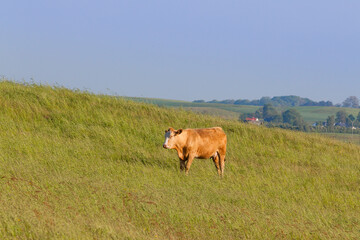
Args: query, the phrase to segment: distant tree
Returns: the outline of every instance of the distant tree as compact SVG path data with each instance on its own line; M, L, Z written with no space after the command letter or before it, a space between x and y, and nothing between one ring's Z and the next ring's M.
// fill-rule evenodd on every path
M311 101L307 101L309 102L306 102L300 105L301 106L321 106L320 103L319 101L319 103Z
M220 103L225 104L234 104L235 100L231 99L225 99L227 100L220 101Z
M235 101L234 104L237 105L250 105L250 101L246 99L239 99Z
M354 121L356 119L353 114L350 114L348 117L350 121Z
M302 98L298 96L291 95L289 96L280 96L274 97L271 99L271 103L275 106L316 106L317 104L317 103L307 98Z
M351 113L346 119L346 124L349 128L350 126L353 127L354 125L354 123L356 119Z
M333 114L331 117L330 115L327 119L326 124L327 122L327 126L331 131L334 127L335 123L335 117Z
M271 122L282 122L282 117L277 111L271 104L265 104L263 108L263 115L264 121Z
M359 99L355 96L351 96L347 98L343 103L343 105L344 107L359 108L360 104L359 106Z
M253 100L251 101L247 99L239 99L235 101L234 100L233 104L238 105L253 105L257 106L261 105L260 102L260 100Z
M255 116L255 117L263 119L264 118L263 115L263 106L261 109L260 107L257 111L256 109Z
M195 100L192 102L197 103L205 103L205 101L203 100Z
M281 123L282 121L282 115L280 114L278 114L274 116L271 120L273 122L277 123Z
M250 106L251 105L259 106L260 104L260 100L253 100L250 102Z
M264 106L266 104L271 102L271 98L269 97L263 97L259 100L259 104L262 106Z
M263 97L259 99L252 100L244 99L232 100L234 99L220 100L216 100L208 101L208 103L222 103L227 104L244 105L248 105L263 106L266 104L271 104L275 107L284 107L305 106L333 106L333 103L330 101L324 101L316 102L311 100L307 98L303 98L298 96L291 95L289 96L276 96L271 98L269 97ZM198 101L203 101L201 100L195 100ZM341 104L338 105L341 106Z
M321 121L316 121L315 124L316 127L320 127L323 126L323 122Z
M336 120L335 118L336 123L346 123L347 113L343 110L341 110L337 112L336 115Z
M289 124L293 126L297 126L301 127L305 125L305 122L302 117L300 113L295 109L290 109L282 113L283 123Z
M271 98L269 97L261 97L263 98L253 100L243 99L234 100L230 99L220 101L218 100L214 100L207 102L210 103L223 103L227 104L244 105L248 105L263 106L266 104L271 104L276 107L281 106L285 107L302 106L333 106L333 103L329 101L324 101L316 102L311 100L307 98L302 98L298 96L291 95L289 96L276 96Z
M356 127L360 127L360 112L359 112L356 118L355 125Z
M270 117L274 115L278 114L276 110L273 106L274 105L267 103L269 104L265 104L263 107L263 117L266 118Z
M330 101L326 101L326 106L333 106L333 103Z
M319 101L317 105L320 106L333 106L333 103L330 101L325 101L327 102L323 101L320 101L320 103Z

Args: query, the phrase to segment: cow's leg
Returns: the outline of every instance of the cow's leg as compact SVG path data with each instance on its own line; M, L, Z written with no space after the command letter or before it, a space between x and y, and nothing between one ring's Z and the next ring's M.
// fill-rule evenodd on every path
M181 159L182 158L179 158L180 168L181 171L185 170L186 165L186 161Z
M194 155L190 154L189 155L187 159L185 171L186 175L188 175L189 170L194 159Z
M217 153L216 156L212 157L212 159L214 163L216 168L219 175L220 177L221 173L219 161L219 157Z
M220 156L220 162L221 176L224 176L225 160L225 153L223 154L219 154Z

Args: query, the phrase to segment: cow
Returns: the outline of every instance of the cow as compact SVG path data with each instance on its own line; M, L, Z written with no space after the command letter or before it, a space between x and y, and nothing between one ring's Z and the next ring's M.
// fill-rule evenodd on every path
M225 158L226 152L227 138L225 133L221 127L206 128L194 129L180 129L176 130L170 127L168 130L165 130L165 141L162 148L169 149L176 149L179 158L180 166L181 171L185 170L186 176L188 173L194 158L203 159L207 159L211 158L213 161L217 170L219 176L224 176Z

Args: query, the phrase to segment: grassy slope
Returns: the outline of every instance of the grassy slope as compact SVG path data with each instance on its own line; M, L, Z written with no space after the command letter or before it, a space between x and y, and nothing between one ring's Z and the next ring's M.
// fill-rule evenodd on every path
M226 121L182 111L160 108L116 98L70 91L66 89L37 86L27 86L6 82L0 82L0 238L67 239L232 239L246 238L255 239L307 239L322 238L353 239L360 238L360 147L312 135L245 125L237 122ZM163 132L169 125L176 128L222 126L228 136L228 152L224 179L219 179L211 160L195 160L188 177L178 172L178 160L174 151L162 149Z
M160 106L177 107L181 107L197 112L209 114L224 117L228 119L232 119L237 120L240 113L253 113L261 107L257 106L252 106L232 105L228 104L208 103L195 103L183 101L169 100L161 99L139 98L129 98L135 101L141 102L145 102L155 104ZM296 111L297 109L303 117L306 122L313 123L319 121L325 121L329 115L335 115L341 109L337 107L329 107L309 106L307 107L295 107ZM356 117L360 111L360 109L348 108L340 108L348 113L348 114L352 114ZM278 111L284 111L288 108L283 108ZM205 110L201 111L202 107Z

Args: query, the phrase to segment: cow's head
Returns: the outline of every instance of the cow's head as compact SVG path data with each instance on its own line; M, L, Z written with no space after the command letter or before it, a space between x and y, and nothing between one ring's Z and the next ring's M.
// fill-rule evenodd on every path
M173 149L175 146L177 138L177 136L181 134L183 129L175 130L172 128L167 129L169 130L165 130L165 141L163 145L164 148L169 149Z

